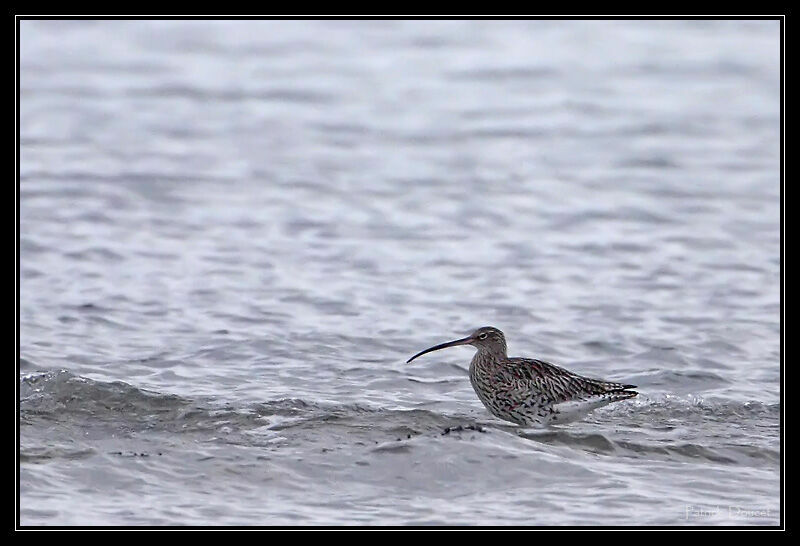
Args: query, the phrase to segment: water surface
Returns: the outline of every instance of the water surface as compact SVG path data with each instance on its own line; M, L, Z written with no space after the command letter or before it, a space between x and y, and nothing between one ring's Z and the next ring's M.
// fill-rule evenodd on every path
M268 21L20 22L20 522L24 525L777 525L779 521L780 416L779 33L778 21L524 21L298 22ZM404 364L417 351L488 324L504 329L513 356L537 356L586 375L638 384L641 397L598 410L583 422L542 430L523 430L490 418L471 390L466 372L471 350L457 347Z

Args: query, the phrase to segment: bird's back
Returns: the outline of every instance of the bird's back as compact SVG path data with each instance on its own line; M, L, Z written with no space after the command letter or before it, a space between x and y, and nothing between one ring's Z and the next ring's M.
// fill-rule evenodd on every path
M554 402L562 402L592 396L606 395L635 388L635 385L612 382L585 377L550 363L536 359L513 357L507 359L506 367L509 373L518 379L531 382L532 387L547 393ZM635 396L638 392L628 391Z
M488 410L498 417L526 425L569 421L584 415L595 408L614 402L635 397L639 393L629 390L636 386L584 377L542 360L516 357L499 359L484 355L478 352L470 365L470 378L474 389Z

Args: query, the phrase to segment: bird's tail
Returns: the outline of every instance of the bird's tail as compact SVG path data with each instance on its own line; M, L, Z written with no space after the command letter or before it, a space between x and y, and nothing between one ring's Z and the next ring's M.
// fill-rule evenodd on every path
M611 401L618 401L632 398L638 396L639 392L631 390L626 390L630 388L636 388L632 385L628 385L623 389L612 390L607 392L605 396Z
M611 399L614 401L627 399L637 396L639 393L630 389L636 389L637 385L618 383L594 379L590 381L592 394Z
M639 392L621 389L614 390L592 395L579 399L567 401L554 405L558 416L553 418L553 422L563 423L572 421L581 418L591 411L615 402L632 398L637 396Z

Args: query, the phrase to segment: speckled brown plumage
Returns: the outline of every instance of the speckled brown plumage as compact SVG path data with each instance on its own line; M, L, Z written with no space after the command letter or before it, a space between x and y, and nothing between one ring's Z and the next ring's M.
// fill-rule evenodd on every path
M549 363L536 359L508 357L505 337L501 331L493 327L482 327L468 337L432 347L412 357L408 362L425 353L453 346L471 344L478 350L471 362L469 369L470 381L478 397L487 409L496 417L525 426L571 421L582 416L594 409L616 401L628 399L637 396L634 385L611 382L584 377Z

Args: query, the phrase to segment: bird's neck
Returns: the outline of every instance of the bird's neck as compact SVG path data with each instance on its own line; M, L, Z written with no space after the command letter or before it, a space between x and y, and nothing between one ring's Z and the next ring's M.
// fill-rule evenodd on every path
M506 349L500 349L480 348L479 353L483 359L498 361L507 359Z

